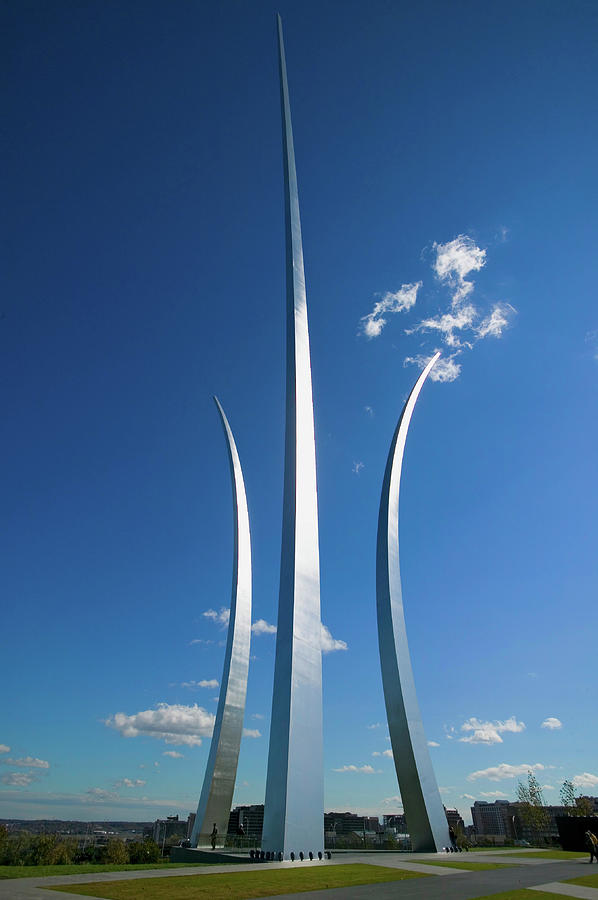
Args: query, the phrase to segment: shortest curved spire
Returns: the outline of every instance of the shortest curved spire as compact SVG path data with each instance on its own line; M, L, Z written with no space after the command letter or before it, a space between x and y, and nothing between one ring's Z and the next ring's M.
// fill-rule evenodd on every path
M218 832L218 844L226 836L235 783L244 716L249 662L251 627L251 549L248 510L243 475L234 438L226 416L218 400L214 397L221 419L226 438L233 488L234 546L232 592L226 651L217 712L210 750L196 816L191 836L191 846L209 846L214 824Z
M392 440L385 472L379 511L376 578L378 635L384 694L393 755L406 819L413 851L437 851L449 844L448 826L432 766L417 699L407 639L402 597L399 557L399 491L404 450L409 425L417 399L425 381L441 354L437 352L421 373L404 406Z

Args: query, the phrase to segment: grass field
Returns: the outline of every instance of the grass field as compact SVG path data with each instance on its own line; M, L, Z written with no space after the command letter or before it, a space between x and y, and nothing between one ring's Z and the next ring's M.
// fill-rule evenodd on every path
M414 878L433 877L386 867L363 864L348 864L320 867L312 866L299 868L193 876L179 876L164 878L150 878L103 883L89 883L82 885L62 885L55 890L81 895L89 895L107 900L137 900L142 896L144 900L234 900L250 900L254 898L307 891L404 880Z
M210 864L200 863L195 864L162 862L153 864L125 864L121 865L109 864L84 864L32 866L0 866L0 879L7 879L61 875L91 874L108 872L139 870L174 869L186 867L193 865L204 867Z
M567 880L566 884L575 884L598 889L598 873L594 874L590 874L583 876L577 877L573 879Z

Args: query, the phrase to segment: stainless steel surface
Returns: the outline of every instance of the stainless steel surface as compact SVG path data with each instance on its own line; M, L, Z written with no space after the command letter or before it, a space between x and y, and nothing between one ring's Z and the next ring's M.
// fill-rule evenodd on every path
M285 194L287 308L286 435L280 589L271 726L262 845L266 851L282 851L286 859L291 853L324 850L323 805L322 696L318 521L314 429L309 338L297 183L281 20L278 16L278 36L283 137Z
M399 492L405 442L414 407L425 380L439 357L438 352L423 370L405 404L391 443L383 484L379 516L377 544L377 614L380 657L384 692L390 736L400 791L413 848L417 851L433 851L449 845L448 826L432 766L417 699L407 639L401 587L399 556Z
M191 840L192 846L210 846L210 835L215 823L218 831L218 844L222 843L226 835L234 790L244 717L250 649L252 588L251 583L251 549L248 511L242 471L233 435L224 412L217 398L214 398L220 415L227 442L233 490L234 546L232 592L226 651L217 712L210 750Z

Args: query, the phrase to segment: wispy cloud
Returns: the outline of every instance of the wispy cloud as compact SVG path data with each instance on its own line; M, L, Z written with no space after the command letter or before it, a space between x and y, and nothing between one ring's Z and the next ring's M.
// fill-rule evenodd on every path
M594 360L598 360L598 329L596 330L588 331L585 336L585 340L590 346Z
M125 777L115 783L115 787L117 788L121 787L134 788L145 786L147 782L141 779L130 779Z
M374 416L374 411L372 407L368 405L364 406L364 408L365 413L371 418L375 417Z
M248 738L259 738L262 736L260 731L257 729L253 729L243 728L243 737Z
M28 756L27 757L17 758L5 758L0 760L0 764L18 767L30 768L49 769L51 764L48 761L41 759Z
M427 743L429 747L439 747L440 745L439 743L432 740L431 740L427 742Z
M458 353L445 357L440 357L430 372L429 378L433 381L442 383L446 383L454 381L458 378L461 372L461 364L454 361ZM421 355L421 354L414 357L406 357L403 364L404 366L411 365L416 365L420 370L424 369L430 360L439 349L434 349L429 356Z
M255 713L251 715L251 717L252 719L263 720L265 719L265 715L259 713Z
M461 372L461 364L455 361L465 350L471 350L480 341L489 337L500 338L516 312L508 302L495 302L490 309L481 309L472 300L475 284L470 276L484 267L487 261L487 250L481 247L469 235L461 234L446 243L435 242L432 246L433 258L431 266L437 282L450 294L433 315L428 315L404 329L407 335L428 334L436 335L448 349L447 356L440 359L430 374L432 381L449 382L456 380ZM370 338L379 336L387 322L387 312L408 312L413 308L423 281L404 285L398 292L385 294L374 306L372 312L360 319L360 332ZM416 365L422 370L436 350L429 354L420 350L418 354L406 356L404 365Z
M360 766L352 765L346 765L339 768L334 768L333 771L339 773L350 773L373 774L380 774L382 770L376 770L370 765L364 765Z
M381 727L381 723L377 722L372 724L367 725L367 728L371 730Z
M222 607L219 613L210 608L202 613L203 617L210 619L224 626L228 626L230 617L230 609Z
M554 717L548 717L541 723L541 727L550 730L557 730L562 728L562 722L558 718Z
M486 769L476 771L467 776L467 781L474 781L482 778L486 778L492 781L498 781L516 777L526 775L528 771L542 771L553 767L538 763L536 764L529 764L525 763L516 765L502 763L497 766L490 767Z
M575 787L598 788L598 775L585 772L579 775L575 775L572 780Z
M202 679L204 680L196 681L192 680L188 682L182 682L181 687L190 689L209 688L213 689L219 686L218 680L214 679L208 679L210 680Z
M349 648L345 641L333 638L328 628L321 622L321 648L323 653L327 653L339 651L345 651Z
M461 731L468 732L467 736L458 738L460 742L473 743L494 744L503 742L501 735L503 733L519 733L525 730L525 724L516 720L514 716L504 721L485 722L473 717L469 718L461 727Z
M172 750L167 750L169 751L164 751L162 755L167 756L171 758L184 758L184 755L182 753Z
M200 644L212 644L215 642L212 640L208 640L197 638L196 639L192 639L189 643L191 644L189 645Z
M353 464L352 468L352 472L357 475L358 475L360 471L364 468L364 463L361 461L354 461Z
M493 798L498 799L503 798L507 798L509 795L502 791L498 790L496 791L480 792L480 796L487 798Z
M257 635L262 634L275 634L277 631L277 626L271 624L263 619L259 619L251 625L251 632Z
M32 772L13 772L2 776L1 781L7 785L17 787L26 787L39 780L39 774Z
M473 291L474 283L465 279L472 272L481 270L486 264L486 250L479 248L470 236L462 234L455 239L444 244L434 243L433 248L436 252L436 258L433 264L433 269L438 280L448 286L453 291L452 302L454 306L459 304Z
M10 752L11 749L10 746L4 744L0 744L0 753L5 753Z
M155 709L144 710L132 715L119 712L106 719L104 724L118 731L125 738L144 736L163 740L168 744L175 744L191 746L200 746L203 738L211 736L216 716L197 705L187 706L176 704L159 703Z
M385 315L407 311L415 305L418 291L423 282L408 284L403 284L397 292L387 292L381 296L380 300L375 303L372 312L360 319L360 332L370 339L380 335L387 322Z

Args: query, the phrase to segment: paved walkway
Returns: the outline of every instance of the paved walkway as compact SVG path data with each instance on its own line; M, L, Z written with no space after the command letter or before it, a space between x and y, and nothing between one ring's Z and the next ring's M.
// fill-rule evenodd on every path
M141 879L149 877L169 878L184 875L201 875L282 868L340 865L350 863L361 863L418 872L438 877L333 889L278 896L278 900L370 900L440 900L474 900L481 896L518 888L529 888L586 900L598 900L598 890L577 885L565 885L562 881L598 870L588 868L587 859L560 861L519 856L526 851L509 850L504 852L462 854L457 857L452 854L340 854L331 860L253 864L229 866L189 867L164 870L145 870L0 880L0 900L58 900L60 892L45 893L42 889L53 886ZM498 862L506 864L509 868L478 871L430 865L430 860L452 862ZM142 884L138 896L143 897ZM99 897L90 900L103 900Z

